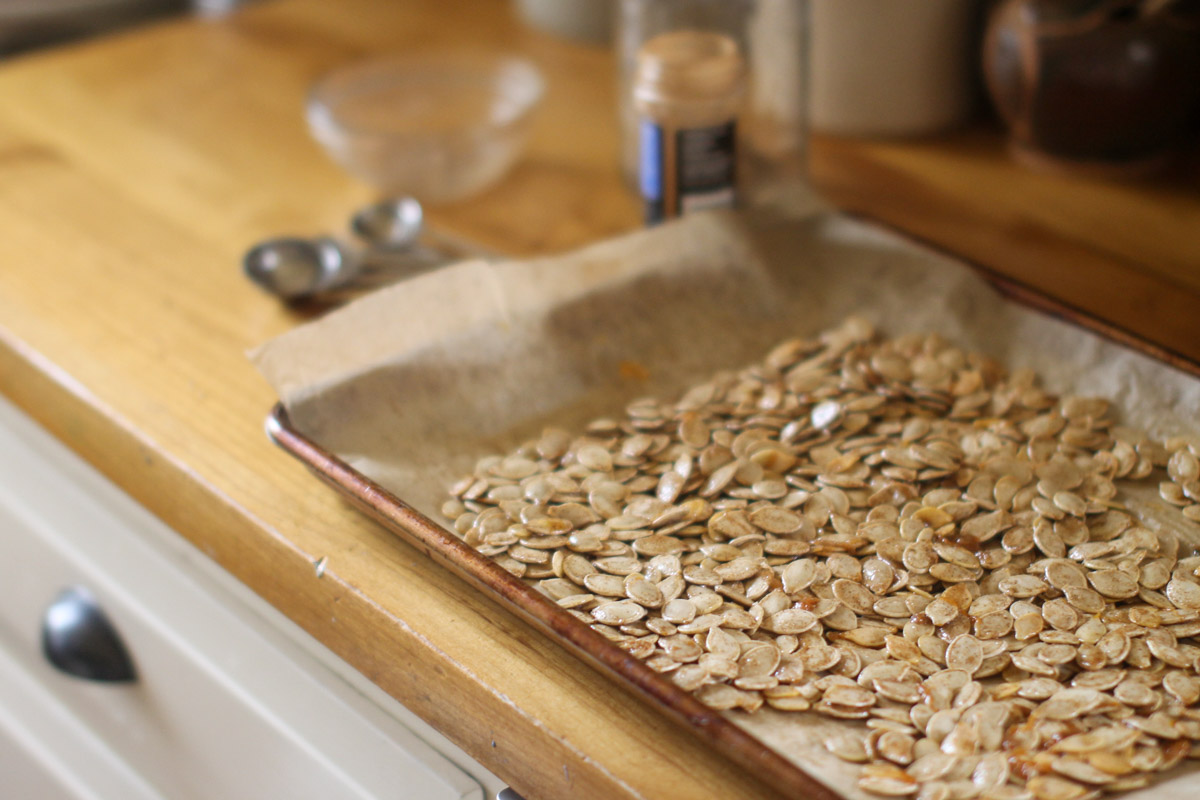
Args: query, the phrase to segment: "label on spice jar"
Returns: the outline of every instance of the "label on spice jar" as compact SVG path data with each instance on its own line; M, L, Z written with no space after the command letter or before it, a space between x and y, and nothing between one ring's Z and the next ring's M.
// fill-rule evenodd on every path
M640 132L641 152L640 166L641 190L645 205L645 222L652 224L696 210L731 207L735 204L736 126L733 120L719 125L684 129L673 129L660 125L649 119L642 119Z

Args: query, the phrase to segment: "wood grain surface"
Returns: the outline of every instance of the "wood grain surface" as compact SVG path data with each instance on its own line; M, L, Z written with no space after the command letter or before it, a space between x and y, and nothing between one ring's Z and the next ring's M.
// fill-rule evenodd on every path
M637 203L619 178L611 60L607 53L521 29L504 0L280 0L251 7L227 20L176 20L89 43L25 55L0 65L0 223L6 241L0 265L0 390L197 547L529 798L770 798L769 790L612 686L547 639L360 515L267 440L261 425L275 398L244 357L244 351L315 314L286 309L251 287L238 271L241 253L269 234L340 231L350 210L373 195L330 163L305 132L302 110L306 89L319 73L347 59L374 52L480 44L524 51L544 69L550 83L527 154L502 185L475 199L428 213L434 227L514 255L557 251L638 226ZM1196 187L1166 191L1045 184L1013 169L991 140L969 138L931 145L827 144L813 150L826 167L815 173L846 205L877 213L1000 271L1049 280L1060 294L1183 352L1200 353L1192 300L1200 289ZM1105 221L1128 214L1138 223L1117 230Z
M814 137L811 161L813 179L836 205L881 220L1003 277L1047 295L1070 308L1109 322L1115 327L1193 361L1200 361L1200 317L1195 312L1200 296L1200 150L1183 155L1173 168L1155 180L1108 181L1064 173L1036 172L1013 165L998 131L976 130L924 141L873 142Z

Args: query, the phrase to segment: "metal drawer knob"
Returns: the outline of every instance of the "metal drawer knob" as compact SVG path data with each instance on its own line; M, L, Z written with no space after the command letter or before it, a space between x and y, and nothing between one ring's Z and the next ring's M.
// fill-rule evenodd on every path
M44 655L50 663L60 670L75 677L104 682L131 682L136 680L136 673L131 659L117 632L90 594L80 587L70 587L62 592L49 607L44 616L42 628L42 643Z

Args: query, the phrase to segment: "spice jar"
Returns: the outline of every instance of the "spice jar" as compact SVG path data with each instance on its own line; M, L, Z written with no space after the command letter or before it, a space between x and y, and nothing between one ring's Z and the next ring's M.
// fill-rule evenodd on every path
M679 30L657 35L643 44L638 53L632 91L634 108L639 118L639 185L645 204L646 222L654 223L698 209L732 207L736 200L738 116L745 93L746 69L740 47L734 39L721 33L697 30Z
M622 173L632 190L640 189L642 133L647 114L636 106L634 84L652 85L658 78L652 74L639 79L640 58L651 41L667 33L717 34L733 42L741 61L741 94L738 100L734 132L736 145L735 192L737 205L788 208L810 196L806 178L808 0L619 0L615 44ZM660 108L651 96L646 105L652 115Z

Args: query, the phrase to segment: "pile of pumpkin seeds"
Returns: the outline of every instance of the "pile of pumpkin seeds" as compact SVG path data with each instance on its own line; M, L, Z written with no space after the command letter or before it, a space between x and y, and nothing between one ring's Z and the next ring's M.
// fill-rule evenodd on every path
M1153 775L1200 753L1200 645L1200 559L1186 542L1200 532L1200 443L1183 438L1159 443L1114 422L1103 398L1052 396L1027 369L1007 373L998 363L929 334L883 339L865 321L852 319L814 339L787 340L750 368L716 375L675 401L635 400L622 419L597 419L578 437L553 428L507 455L486 457L454 487L443 509L465 541L530 583L570 613L716 710L771 708L862 721L862 734L831 737L825 746L842 759L863 764L858 786L871 794L937 800L973 798L1075 800L1148 785ZM1122 489L1155 485L1171 523L1145 521L1125 505Z

